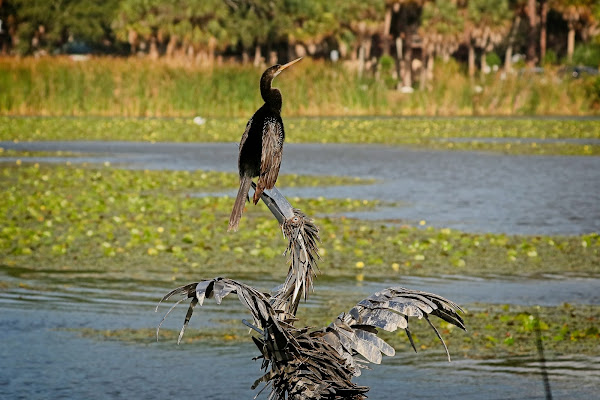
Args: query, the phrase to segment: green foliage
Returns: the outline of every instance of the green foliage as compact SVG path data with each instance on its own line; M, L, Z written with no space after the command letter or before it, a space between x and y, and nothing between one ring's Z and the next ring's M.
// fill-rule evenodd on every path
M18 24L17 34L20 38L19 43L21 53L28 54L36 50L44 49L48 51L60 50L69 40L80 40L94 42L98 42L107 35L118 0L62 0L56 1L34 0L16 0Z
M505 26L507 22L512 16L512 12L509 6L508 0L470 0L467 5L468 15L469 21L476 25L481 27L486 26L491 29L495 27L500 27Z
M502 62L500 58L496 52L491 52L487 54L486 58L486 62L490 67L495 66L501 66L502 64Z
M227 65L217 69L207 68L190 68L135 59L118 59L100 58L81 63L61 58L53 59L0 60L0 83L5 90L0 91L0 114L20 110L24 113L39 115L65 114L75 115L186 116L242 116L246 117L260 106L262 101L258 88L261 70L249 66ZM284 94L283 114L321 115L326 114L382 114L388 107L383 85L368 77L358 83L353 73L344 68L306 60L278 77L275 82Z
M423 7L422 17L422 31L426 34L433 32L442 36L449 37L453 37L463 32L464 28L464 19L460 12L456 2L451 0L435 0L435 2L426 2Z
M591 66L596 68L600 68L600 44L583 44L576 46L573 55L573 65Z
M2 189L0 243L1 265L27 265L35 267L22 257L43 258L49 260L46 266L75 265L78 270L96 269L106 263L106 277L119 272L124 261L134 269L138 262L148 263L154 257L170 263L194 268L195 263L208 263L212 257L221 269L221 273L236 267L247 252L258 252L259 258L266 257L271 267L282 261L273 249L281 234L275 219L266 217L268 213L263 205L248 211L242 223L254 226L243 234L229 237L226 233L226 223L231 206L229 197L195 197L196 193L220 190L234 190L239 179L235 173L163 171L131 171L114 169L109 167L92 169L60 166L23 165L19 162L11 166L5 165L1 170ZM294 204L313 214L317 212L349 211L375 206L377 202L320 199L310 200L294 199ZM328 178L281 176L281 187L301 185L354 184L365 182L351 178ZM158 260L145 267L150 275L162 270L162 264ZM221 253L225 245L233 249L227 262ZM266 233L258 239L251 238L257 230ZM235 251L237 247L247 249L241 252ZM121 260L113 265L111 260Z
M554 65L558 63L558 59L557 55L555 51L551 49L548 49L542 62L542 66L547 66Z
M600 310L597 305L575 305L565 304L553 307L541 307L534 311L540 314L539 320L535 318L530 307L473 304L466 307L468 312L465 316L468 332L463 331L446 322L440 322L438 328L449 348L454 360L462 358L481 359L510 357L511 366L520 365L524 369L533 368L531 360L537 360L538 355L533 323L539 323L546 357L564 355L585 355L597 356L597 343L600 338L598 331L598 314ZM312 296L314 306L307 313L301 307L299 314L301 324L316 327L326 326L337 313L350 309L365 294L347 284L336 282L336 286L343 286L343 290L328 290L324 292L317 289ZM250 340L240 327L237 319L228 317L214 321L212 329L203 326L202 330L188 329L183 339L186 344L199 343L226 345ZM156 328L101 330L86 328L68 329L87 338L98 340L117 340L127 343L144 345L155 339ZM420 349L439 349L441 345L426 323L415 318L408 320L413 338ZM399 351L411 351L410 345L403 331L391 334L382 331L378 334ZM177 339L179 331L161 328L161 340L172 341Z
M467 317L470 333L469 337L456 338L463 342L466 355L473 358L488 357L494 353L494 357L521 356L537 357L536 330L540 330L542 342L547 355L588 354L596 354L594 347L599 338L598 331L598 306L574 306L566 303L556 307L537 307L536 311L527 307L511 305L500 306L484 305L474 305L468 308L470 312Z
M593 78L590 79L591 83L588 87L587 93L593 104L596 109L600 109L600 76Z
M592 120L544 119L460 118L322 118L286 118L287 142L338 143L366 143L409 146L432 149L492 151L515 154L535 154L600 155L600 145L573 143L563 139L595 139L600 137L600 122ZM246 123L246 118L208 118L205 124L201 126L194 124L191 118L157 119L117 118L22 118L0 117L0 140L16 141L43 140L103 140L202 142L237 142ZM490 142L490 138L503 140Z
M227 235L226 228L231 206L230 197L198 196L194 194L235 189L238 177L234 173L167 171L142 171L66 166L43 166L17 162L0 168L1 190L0 266L18 266L39 275L51 270L66 268L61 275L66 280L69 272L87 272L101 279L122 274L124 264L131 272L141 267L146 277L154 276L165 283L165 265L178 269L180 278L190 279L198 265L202 265L202 274L207 275L264 271L284 275L285 269L278 268L284 260L275 249L282 245L280 229L265 207L249 205L241 224L248 225L235 235ZM386 279L403 274L430 276L449 274L480 276L504 274L518 274L524 276L544 274L595 274L600 262L600 235L594 234L567 237L517 236L498 234L469 234L449 229L422 228L420 223L415 226L400 226L328 216L343 211L347 212L378 206L377 202L349 199L307 199L291 198L292 203L310 215L320 215L317 222L325 236L320 250L324 258L322 266L327 275L356 279ZM362 183L353 179L284 176L281 180L281 188L291 184L337 184ZM249 260L246 254L261 255Z
M382 73L389 73L392 69L394 67L395 63L394 59L390 56L388 55L383 55L379 60L380 67Z
M0 64L0 114L27 115L171 116L248 117L261 103L258 85L261 70L250 66L224 65L218 68L200 68L136 59L95 58L85 62L75 62L66 58L16 59L3 58ZM557 82L553 71L546 75L524 76L508 76L506 80L492 79L486 82L484 92L474 95L469 79L462 74L457 61L437 62L431 90L406 95L387 89L384 83L368 76L358 82L354 72L341 66L306 59L278 77L275 83L282 91L284 99L283 116L366 115L472 115L476 100L478 115L522 115L529 109L522 107L533 91L543 92L536 113L543 115L576 115L593 113L586 90L589 81L568 79Z

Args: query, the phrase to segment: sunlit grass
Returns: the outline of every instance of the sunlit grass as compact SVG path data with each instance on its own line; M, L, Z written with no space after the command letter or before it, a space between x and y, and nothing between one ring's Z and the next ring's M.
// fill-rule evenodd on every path
M161 286L171 280L181 281L221 275L236 276L253 275L281 279L286 273L283 241L279 227L264 205L248 206L238 233L226 233L227 223L233 199L227 197L199 196L195 194L236 187L237 177L235 173L168 171L134 171L105 168L27 165L3 165L0 175L2 183L0 206L1 215L0 248L2 269L14 276L46 276L67 282L77 277L79 284L97 285L98 281L107 280L117 284L123 279L154 281ZM546 273L569 275L597 275L600 271L600 236L596 233L565 237L470 234L452 230L393 225L326 216L378 206L377 202L348 199L291 199L292 204L310 215L319 215L316 221L322 232L322 272L327 275L362 280L395 279L405 275L438 276L443 274L535 276ZM353 183L355 178L321 178L321 184ZM281 187L287 183L284 175ZM80 280L82 272L87 278Z
M518 356L538 358L535 329L539 326L546 357L553 357L561 355L590 355L597 356L599 352L597 344L600 339L599 322L600 306L563 304L555 307L528 307L524 306L472 304L466 307L468 313L463 315L469 331L465 332L446 322L432 319L444 338L453 359L470 358L478 359L493 358L505 358ZM187 330L182 342L186 347L194 344L207 345L236 345L242 342L251 342L251 336L239 320L232 319L222 320L216 327L193 328L195 320ZM115 340L133 344L156 345L156 327L136 329L99 330L90 328L68 329L84 337L96 340ZM307 308L302 306L298 326L326 327L337 314L350 309L360 298L350 299L352 293L346 293L344 298L331 298L324 306L310 307L308 312L301 312ZM433 352L440 358L443 348L435 334L424 321L415 318L408 321L418 351L427 354ZM399 354L409 355L413 352L404 330L391 333L381 331L380 335L397 350ZM170 345L177 340L179 330L161 329L158 343ZM170 318L182 318L185 307L181 306ZM195 318L207 318L206 314L200 313Z
M162 116L248 117L261 103L258 86L262 68L227 63L210 67L188 66L170 63L166 60L152 61L134 58L95 57L85 62L76 62L66 57L18 58L0 58L0 114L23 115L47 115ZM426 88L406 95L395 90L395 84L385 86L391 77L381 74L366 74L359 79L356 72L340 63L335 64L306 58L274 81L284 94L284 113L289 116L378 115L587 115L599 112L591 95L594 79L571 79L548 67L544 74L511 74L493 73L475 82L469 79L456 62L436 62L433 80L429 81Z
M349 143L395 145L442 150L466 150L489 151L511 154L562 155L600 155L600 120L475 118L285 118L286 142L291 143ZM87 140L115 140L157 142L163 141L182 142L238 142L246 122L244 118L208 118L204 125L198 126L190 119L179 118L167 119L99 118L95 117L75 118L56 117L40 118L26 118L0 117L0 141Z

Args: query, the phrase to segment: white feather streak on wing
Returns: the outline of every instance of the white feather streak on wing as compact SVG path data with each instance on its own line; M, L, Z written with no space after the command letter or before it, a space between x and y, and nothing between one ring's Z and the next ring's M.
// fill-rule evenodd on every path
M282 158L283 135L281 123L273 118L268 118L265 122L263 129L261 163L261 167L260 176L257 185L261 188L271 189L275 185L278 175Z

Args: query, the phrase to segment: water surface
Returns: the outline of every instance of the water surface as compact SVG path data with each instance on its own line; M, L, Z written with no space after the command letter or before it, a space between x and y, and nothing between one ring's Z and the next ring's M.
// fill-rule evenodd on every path
M155 328L167 307L154 314L155 302L171 287L135 286L135 282L104 282L102 287L68 278L37 274L19 277L0 268L0 279L9 285L0 291L0 359L4 360L0 372L0 399L109 399L132 398L159 399L187 397L209 399L251 399L256 394L249 387L261 374L258 363L250 359L259 354L251 343L213 346L202 342L177 346L174 341L127 343L83 337L77 329L88 328L105 330ZM352 215L359 217L394 220L411 223L424 219L431 225L480 232L500 232L530 234L577 234L600 230L600 157L516 156L469 152L418 151L397 147L342 145L286 144L282 173L355 176L380 179L376 185L340 187L284 189L287 196L347 197L398 202L397 206ZM356 383L370 386L369 399L413 398L418 399L544 399L544 394L539 365L536 359L482 360L462 359L458 348L449 347L455 361L447 363L440 348L413 353L402 353L363 373ZM347 282L322 277L315 281L316 292L303 307L322 305L332 296L350 296L357 301L378 290L397 285L437 293L461 304L484 303L555 306L564 303L600 304L600 279L546 276L542 279L478 278L451 276L432 278L404 277L393 282ZM78 158L34 157L29 161L112 163L124 168L151 169L235 171L238 145L234 143L193 143L57 142L21 143L3 142L1 148L38 151L68 151L78 153ZM549 359L547 365L554 398L593 399L600 384L600 357L573 356ZM219 320L248 318L240 305L234 299L217 306L211 303L197 312L191 323L192 328L213 327ZM186 312L182 306L167 320L164 328L178 329ZM277 281L246 282L265 290L277 285ZM248 330L240 324L238 331L242 336ZM332 316L344 310L332 310Z
M351 214L360 218L397 220L407 223L415 223L423 219L433 226L454 228L469 232L500 232L512 234L581 234L600 231L600 157L554 156L520 156L475 152L414 150L405 148L373 145L303 144L290 143L285 146L281 173L351 176L379 179L379 184L364 186L340 186L321 188L289 188L284 191L287 196L374 199L397 203L397 206ZM143 143L121 142L32 142L22 143L0 142L0 146L9 149L40 151L68 151L84 155L71 162L98 162L109 161L127 168L148 169L237 171L237 143ZM33 157L31 161L64 162L66 157Z

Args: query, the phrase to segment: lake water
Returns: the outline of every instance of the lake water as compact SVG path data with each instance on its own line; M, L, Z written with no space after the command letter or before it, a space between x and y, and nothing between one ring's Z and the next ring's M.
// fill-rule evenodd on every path
M176 346L175 341L150 339L134 344L81 336L80 328L109 330L155 328L167 308L157 315L153 308L168 286L131 289L125 284L102 288L48 281L42 274L23 282L0 269L0 279L10 282L9 289L0 289L0 399L110 399L131 398L160 399L183 397L210 399L250 399L256 394L249 387L262 373L252 358L258 354L251 343L211 346L201 342ZM431 225L480 232L501 232L525 234L577 234L600 230L600 157L511 156L480 153L423 151L377 146L286 144L282 172L324 175L346 175L380 179L376 185L322 188L285 189L287 196L347 197L384 200L401 204L353 216L415 223L423 218ZM371 387L370 399L412 398L417 399L544 399L544 392L539 365L536 359L519 358L481 361L464 359L450 346L455 361L447 363L440 347L417 353L402 352L361 375L357 382ZM458 276L433 278L406 277L400 282L365 282L357 284L320 278L307 307L326 301L328 294L345 294L360 299L377 290L396 284L437 293L460 303L494 303L526 305L554 305L569 303L600 304L600 279L547 276L537 280L499 278L482 279ZM25 150L66 151L79 153L77 158L37 157L29 161L50 162L109 162L124 168L235 171L238 144L80 142L2 143L0 147ZM585 399L594 398L600 385L600 357L571 356L551 359L546 362L554 398ZM248 317L234 299L218 307L212 303L200 310L190 324L194 329L219 323L220 318L237 319ZM166 321L165 328L179 329L185 312L182 306ZM246 282L267 290L277 282ZM248 331L240 324L240 335ZM332 310L333 317L343 310Z
M126 294L72 287L60 292L35 290L36 285L44 289L41 282L30 282L34 289L13 289L0 292L0 358L4 367L0 370L0 399L115 399L128 398L161 399L179 397L210 399L250 399L257 393L250 390L251 384L261 375L260 364L250 359L259 354L251 343L211 346L200 342L177 345L174 340L163 339L158 342L151 338L136 344L84 337L72 329L89 328L97 329L154 328L168 307L161 308L158 314L154 313L155 301L164 293L156 288ZM508 360L463 360L451 346L449 351L455 355L453 363L448 363L439 346L418 353L400 352L393 358L385 358L382 364L364 372L357 382L371 387L370 399L412 398L417 399L544 399L544 394L539 365L535 359L515 358ZM549 376L555 398L584 399L595 398L600 380L600 357L573 356L547 360ZM482 292L460 296L459 290L476 286L458 278L450 279L446 286L440 281L407 278L402 284L414 288L426 288L461 302L468 300L480 301L487 298ZM191 326L197 329L219 318L241 318L245 315L236 300L232 299L217 307L211 302L197 312ZM507 297L520 304L543 300L542 289L535 294L536 282L486 282L488 291L493 284L507 288L508 294L523 290L522 297ZM328 284L318 287L312 302L322 300L330 290L341 290L354 296L370 293L386 285L370 283L359 287L344 287ZM180 307L166 320L164 328L179 329L186 307ZM550 304L571 298L567 293L554 297ZM590 280L588 291L599 284L598 280ZM240 324L237 333L243 335L248 330Z
M433 226L454 228L470 232L500 232L518 234L580 234L600 231L600 157L550 156L519 156L474 152L444 151L418 151L404 148L368 145L298 144L285 144L281 173L295 173L321 175L356 176L381 180L377 184L365 186L339 186L323 188L297 188L284 190L287 196L375 199L393 202L399 205L366 212L352 213L353 217L396 220L406 223L415 223L423 219ZM150 169L237 171L237 143L143 143L121 142L0 142L0 148L39 151L70 151L82 155L71 162L98 162L109 161L127 168ZM32 161L63 162L68 158L60 157L31 158Z

